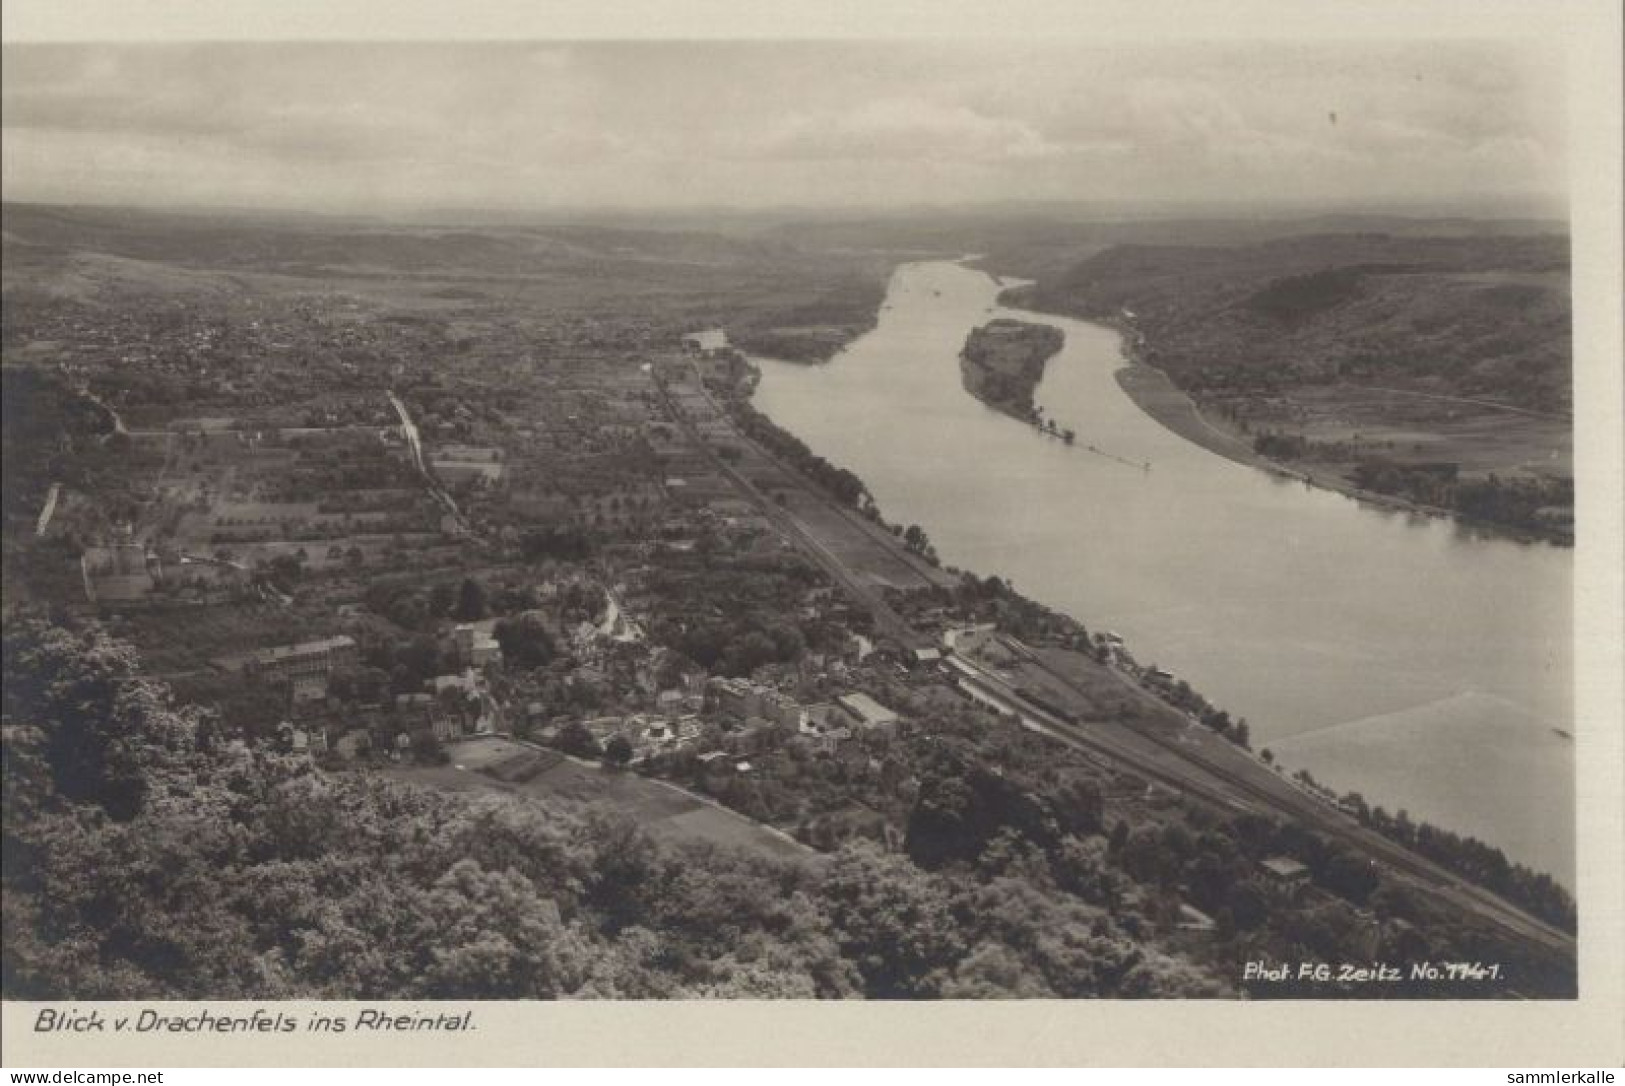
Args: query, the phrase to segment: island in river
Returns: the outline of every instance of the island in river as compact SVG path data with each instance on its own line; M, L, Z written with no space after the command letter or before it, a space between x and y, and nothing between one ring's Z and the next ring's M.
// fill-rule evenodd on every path
M1003 294L1007 305L1086 318L1118 328L1135 368L1124 389L1161 423L1217 453L1386 506L1449 515L1513 538L1573 542L1572 421L1567 239L1555 229L1534 235L1400 236L1372 233L1288 236L1259 243L1212 245L1114 245Z
M762 375L752 398L764 413L822 455L852 471L893 519L925 528L945 565L998 573L1035 598L1156 652L1154 661L1250 724L1253 742L1331 785L1431 822L1464 830L1566 881L1573 878L1572 748L1559 732L1573 730L1569 696L1570 554L1469 532L1441 520L1361 508L1340 496L1237 466L1160 426L1127 396L1119 378L1131 340L1121 329L991 306L1002 285L972 268L945 261L907 264L896 275L877 328L824 367L793 366L753 358ZM995 316L1052 324L1066 336L1034 394L1036 407L1077 429L1077 445L1035 440L1031 429L969 397L953 375L969 332Z
M1044 375L1045 363L1062 349L1065 337L1057 327L1000 317L971 331L960 354L961 379L966 391L987 405L1021 420L1040 424L1040 413L1034 402L1034 392Z

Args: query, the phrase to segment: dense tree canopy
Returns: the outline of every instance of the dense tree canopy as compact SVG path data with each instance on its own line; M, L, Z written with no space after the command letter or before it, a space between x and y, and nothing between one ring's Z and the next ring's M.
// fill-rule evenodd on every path
M96 629L80 634L22 622L7 633L5 651L5 994L14 998L401 998L1005 996L1176 989L1195 995L1218 990L1196 969L1149 956L1090 906L1010 877L988 883L972 873L932 874L901 856L854 846L825 866L754 858L712 847L662 845L633 825L569 805L443 795L360 773L328 774L309 761L232 741L212 718L174 706L160 687L138 676L132 653Z
M165 688L139 675L132 652L95 627L77 632L19 620L5 632L3 940L0 987L8 998L770 998L1157 997L1230 995L1237 962L1261 953L1337 961L1369 954L1372 937L1387 955L1500 955L1532 991L1543 975L1480 932L1451 926L1431 901L1415 897L1309 831L1253 817L1118 821L1107 838L1101 789L1094 777L1027 758L1025 737L988 735L940 744L912 803L905 855L857 840L824 857L793 861L656 839L630 822L567 800L434 792L365 772L326 773L308 758L244 742L234 724L172 702ZM1171 929L1183 899L1218 917L1218 939L1196 957L1155 935ZM1260 856L1293 855L1309 866L1317 891L1294 904L1256 876ZM1354 910L1361 902L1375 914L1377 927Z

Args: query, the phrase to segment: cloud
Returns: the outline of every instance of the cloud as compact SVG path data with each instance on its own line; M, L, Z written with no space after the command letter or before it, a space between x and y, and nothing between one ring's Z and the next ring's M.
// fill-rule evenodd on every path
M972 162L1040 157L1058 152L1027 121L987 116L967 107L912 98L893 98L858 104L848 110L793 117L763 139L745 142L744 150L757 156L787 160L876 159L928 161L959 160Z
M0 74L8 196L15 198L306 202L318 206L368 207L383 201L441 206L824 202L1078 198L1223 199L1277 189L1375 200L1401 192L1449 193L1489 183L1563 190L1560 119L1529 65L1498 46L1143 47L1102 51L1039 43L395 45L6 46Z

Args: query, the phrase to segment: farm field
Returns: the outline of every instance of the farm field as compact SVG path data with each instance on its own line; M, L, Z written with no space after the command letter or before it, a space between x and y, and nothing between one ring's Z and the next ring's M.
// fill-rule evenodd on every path
M906 590L951 583L952 578L922 562L909 560L901 552L901 548L876 539L870 531L885 531L859 524L856 517L847 515L825 499L803 490L788 492L784 505L797 522L844 565L876 585Z

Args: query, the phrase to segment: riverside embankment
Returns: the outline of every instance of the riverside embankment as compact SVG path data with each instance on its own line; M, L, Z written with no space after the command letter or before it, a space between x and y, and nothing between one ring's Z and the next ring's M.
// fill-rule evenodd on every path
M1165 667L1252 726L1253 743L1342 790L1359 789L1373 802L1492 842L1521 861L1571 882L1574 862L1570 607L1572 553L1560 548L1484 538L1446 520L1381 509L1234 462L1158 423L1129 396L1117 376L1128 364L1117 332L1085 322L996 307L999 283L952 261L906 265L894 277L877 328L826 365L811 367L762 361L756 404L820 454L860 475L889 517L925 527L946 564L1010 578L1023 593L1126 637L1139 659ZM1054 325L1067 337L1035 393L1046 417L1078 434L1071 447L976 401L961 386L958 355L970 330L1000 316Z

